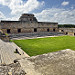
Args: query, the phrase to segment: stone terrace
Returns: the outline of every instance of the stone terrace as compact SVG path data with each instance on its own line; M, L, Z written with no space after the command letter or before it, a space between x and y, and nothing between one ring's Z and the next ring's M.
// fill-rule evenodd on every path
M19 48L16 44L8 42L3 42L5 41L0 40L0 63L3 64L7 64L14 63L12 62L16 59L20 59L24 57L29 57L24 51ZM16 49L17 49L19 53L15 53Z

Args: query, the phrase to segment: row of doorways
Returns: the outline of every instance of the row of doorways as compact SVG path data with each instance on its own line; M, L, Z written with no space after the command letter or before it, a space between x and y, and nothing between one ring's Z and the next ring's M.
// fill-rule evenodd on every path
M34 28L34 32L37 32L37 28ZM47 31L48 32L51 30L48 28ZM55 32L55 29L52 30Z
M7 29L7 33L11 33L10 30L11 29ZM17 30L19 34L21 31L21 29L20 29Z
M9 28L8 30L7 28L7 33L11 33ZM17 32L20 33L21 33L21 29L18 29ZM34 32L37 32L37 28L34 28ZM48 32L51 30L48 28L47 31ZM55 32L55 29L52 30Z
M66 32L66 35L68 35L68 32ZM75 32L73 35L75 36Z

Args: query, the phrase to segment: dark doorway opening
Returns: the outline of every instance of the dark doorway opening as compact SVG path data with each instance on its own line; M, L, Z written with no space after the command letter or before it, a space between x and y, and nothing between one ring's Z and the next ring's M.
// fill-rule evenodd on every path
M75 37L75 32L74 35Z
M49 32L49 28L48 27L47 32Z
M29 20L32 21L32 19Z
M60 30L63 32L64 32L64 30Z
M10 33L10 29L7 29L7 33Z
M52 30L55 32L55 29Z
M34 32L37 32L37 28L34 28Z
M68 33L69 32L66 32L66 36Z
M21 31L21 29L18 29L18 33L22 32Z

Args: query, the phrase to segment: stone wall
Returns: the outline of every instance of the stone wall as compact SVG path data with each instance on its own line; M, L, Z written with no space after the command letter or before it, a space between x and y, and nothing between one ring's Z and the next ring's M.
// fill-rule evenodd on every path
M8 42L10 40L8 35L3 33L1 29L0 32L0 39L1 39L6 42Z
M58 23L52 22L38 22L35 16L33 15L35 14L22 14L22 15L19 19L19 21L1 21L0 24L0 29L5 33L7 33L11 35L14 34L19 34L30 33L34 33L47 32L58 32Z
M1 26L0 24L1 28L1 29L4 33L13 34L24 33L28 33L41 32L58 32L58 24L56 23L40 22L27 22L13 21L6 21L4 22L5 21L1 22ZM36 30L36 31L35 32L35 30Z
M59 32L62 32L67 35L75 36L75 28L59 28Z

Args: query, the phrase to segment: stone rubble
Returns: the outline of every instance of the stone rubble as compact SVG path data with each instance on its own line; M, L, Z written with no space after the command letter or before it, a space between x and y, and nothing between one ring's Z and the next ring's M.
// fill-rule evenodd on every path
M17 62L18 63L14 63L7 65L0 65L0 75L26 75L26 72L22 70L22 69L19 63Z
M30 57L22 50L16 45L13 43L7 42L7 43L1 40L0 41L0 75L75 75L75 51L69 49L63 50L56 52L49 53L35 56ZM17 48L18 49L18 53L14 53L14 52Z

